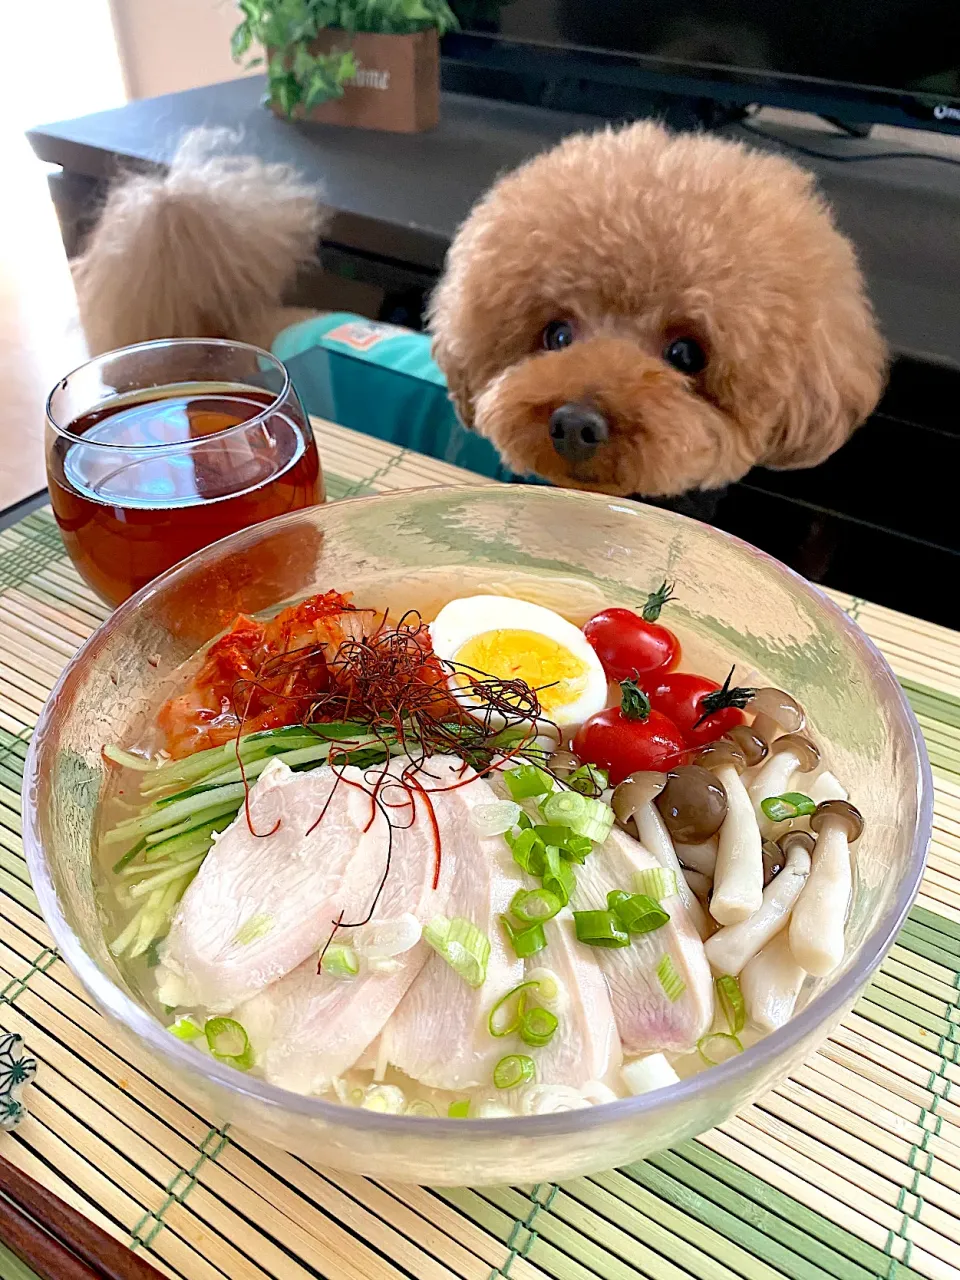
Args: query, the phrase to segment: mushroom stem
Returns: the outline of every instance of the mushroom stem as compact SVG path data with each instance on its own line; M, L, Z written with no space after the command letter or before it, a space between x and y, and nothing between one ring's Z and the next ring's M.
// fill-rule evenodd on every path
M750 799L734 764L720 764L713 770L726 791L728 806L727 815L719 831L718 848L710 913L721 925L732 925L744 920L760 908L763 894L763 871L761 834Z
M807 793L818 805L826 800L848 800L848 792L831 771L823 770L807 788Z
M706 900L710 893L712 885L712 879L708 876L693 870L686 870L682 873L689 887L698 899Z
M640 842L657 860L661 866L675 871L679 895L694 927L702 938L710 934L711 929L702 907L694 892L688 885L668 831L654 803L650 801L638 807L632 815Z
M784 1025L792 1016L806 973L796 962L790 949L787 929L783 929L754 957L746 964L739 977L740 987L749 1020L762 1031L773 1031Z
M792 778L796 772L809 773L819 764L819 752L812 742L799 735L786 735L774 743L765 762L760 766L749 785L749 796L754 808L761 831L765 835L772 834L777 824L766 818L761 809L762 801L789 791Z
M686 844L675 842L675 850L682 865L705 876L712 878L715 872L718 844L718 838L714 836L703 842L692 844Z
M820 977L830 974L842 961L845 947L844 927L852 889L852 869L847 822L839 815L826 814L820 826L813 855L812 870L792 913L789 929L789 945L795 961L810 974Z
M782 928L801 892L810 872L811 862L807 846L810 837L803 839L798 836L791 841L784 868L763 891L761 908L748 918L735 925L722 928L705 943L705 950L709 961L718 974L739 974L743 968Z

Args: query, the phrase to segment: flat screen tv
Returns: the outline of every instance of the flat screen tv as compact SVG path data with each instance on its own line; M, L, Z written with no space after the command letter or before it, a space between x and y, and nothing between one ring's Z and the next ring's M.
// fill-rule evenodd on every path
M448 83L468 84L475 91L485 83L492 95L565 106L596 104L599 114L630 114L633 103L684 100L732 114L752 104L783 106L813 112L851 125L885 123L960 133L960 0L502 0L453 0L462 30L444 39L444 62Z

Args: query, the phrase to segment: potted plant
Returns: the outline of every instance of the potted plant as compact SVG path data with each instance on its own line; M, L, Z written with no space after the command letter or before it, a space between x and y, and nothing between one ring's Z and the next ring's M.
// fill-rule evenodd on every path
M257 43L266 51L268 104L279 116L411 133L435 126L439 113L439 36L458 25L446 0L239 0L242 19L232 36L233 55L238 61Z

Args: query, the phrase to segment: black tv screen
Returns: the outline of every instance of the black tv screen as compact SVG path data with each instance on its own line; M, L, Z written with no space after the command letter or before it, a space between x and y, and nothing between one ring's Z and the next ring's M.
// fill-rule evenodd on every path
M628 85L631 79L640 88L725 99L730 102L787 105L862 121L884 121L960 132L960 0L667 0L460 0L454 4L464 35L449 38L445 52L467 62L474 58L491 68Z

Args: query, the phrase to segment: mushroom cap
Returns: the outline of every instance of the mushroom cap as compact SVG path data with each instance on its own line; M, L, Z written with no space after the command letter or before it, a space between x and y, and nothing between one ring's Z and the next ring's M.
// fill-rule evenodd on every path
M557 777L562 779L567 777L582 765L580 759L574 752L563 749L558 749L551 754L546 763L546 768Z
M845 826L848 843L852 843L858 839L862 833L864 825L864 820L858 809L847 801L837 799L823 801L810 818L810 825L812 830L819 833L825 821L829 818L839 819Z
M735 744L743 753L748 767L758 764L764 760L768 754L769 748L767 741L746 724L732 726L724 736Z
M634 818L637 811L647 804L652 803L663 790L667 782L667 775L659 772L641 771L627 777L617 785L611 798L611 806L620 825L624 827L629 820Z
M770 755L778 754L784 751L790 751L798 758L798 771L803 772L809 772L816 768L820 761L820 753L818 747L806 736L799 734L787 734L775 740L770 747Z
M727 798L723 786L708 769L696 764L678 767L667 775L666 784L654 802L672 837L681 844L700 844L719 830L727 814Z
M727 739L719 739L702 747L696 757L696 762L706 768L712 770L726 766L731 766L736 769L737 773L741 773L746 767L746 756L739 746Z
M785 855L776 842L769 840L764 840L762 844L763 880L764 889L779 874L783 867L785 860Z
M788 855L791 847L799 842L807 853L811 853L815 846L815 840L809 832L802 830L790 830L783 834L777 843L778 847L784 859Z
M786 733L795 733L801 730L805 723L805 713L803 708L791 695L777 688L765 687L756 690L750 709L756 715L764 715L775 721Z

